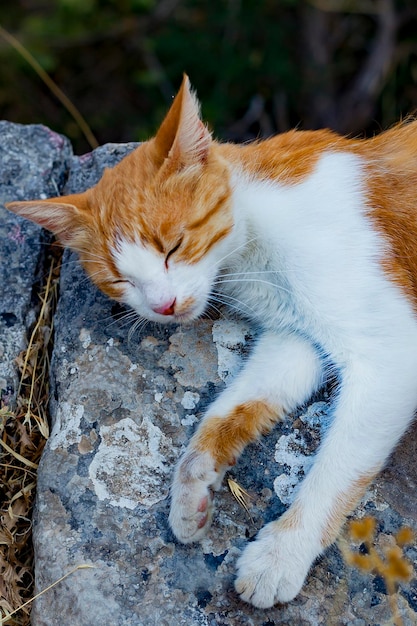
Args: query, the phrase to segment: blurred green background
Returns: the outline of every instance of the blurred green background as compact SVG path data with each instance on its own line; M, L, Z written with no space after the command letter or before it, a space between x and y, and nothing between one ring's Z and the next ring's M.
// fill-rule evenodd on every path
M343 133L361 135L383 129L417 108L417 0L2 0L0 7L0 25L21 42L82 113L100 143L146 139L154 132L180 83L183 70L188 73L203 104L203 113L218 138L240 141L272 134L296 126L303 128L330 127ZM77 154L89 150L88 143L72 117L29 65L1 35L0 40L0 118L23 123L43 123L71 138Z

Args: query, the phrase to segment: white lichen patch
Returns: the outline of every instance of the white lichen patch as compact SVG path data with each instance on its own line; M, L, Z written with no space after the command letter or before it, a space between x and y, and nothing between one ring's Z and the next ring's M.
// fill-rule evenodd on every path
M216 346L218 359L218 376L225 382L233 378L242 366L242 353L248 342L247 339L250 334L250 330L248 325L241 321L229 320L217 320L213 325L212 332L213 340Z
M81 437L81 432L80 428L81 420L84 414L84 406L79 404L74 404L67 402L62 402L58 407L56 412L54 424L50 435L49 442L50 448L54 450L61 447L66 448L74 444L78 444Z
M168 471L163 450L171 447L170 442L160 429L151 422L149 418L144 416L140 425L130 418L126 418L110 426L102 426L100 431L101 442L89 469L89 475L99 500L109 500L110 504L114 506L134 509L138 503L150 506L167 497L168 483L165 475Z
M181 425L186 426L188 426L192 425L198 421L198 419L196 415L194 414L188 414L182 419L181 420Z
M295 488L305 475L312 463L312 458L297 451L295 446L297 435L294 433L286 436L284 435L280 437L276 445L275 459L280 465L284 465L289 468L274 479L274 489L281 501L285 504L291 503L293 498L292 495Z
M323 420L327 407L326 402L317 402L308 407L307 411L298 418L302 424L287 435L283 435L278 439L275 449L275 460L285 470L274 479L274 490L284 504L290 504L293 499L293 493L312 465L315 451L320 440L323 427Z
M186 391L183 396L182 400L181 401L181 405L187 410L191 410L195 409L197 405L200 400L200 395L197 393L189 391Z
M87 349L91 343L91 337L90 333L87 329L83 328L80 330L79 339L83 348Z
M319 401L312 404L306 409L305 413L302 414L299 419L304 423L312 428L317 428L321 430L324 425L324 423L327 419L326 415L329 407L328 403L323 401Z
M208 338L207 333L211 326L211 322L205 320L201 320L193 333L185 333L180 329L169 337L169 348L161 357L158 362L158 366L167 369L172 367L174 379L182 386L187 387L200 388L205 386L208 381L219 382L215 360L215 349L212 342Z

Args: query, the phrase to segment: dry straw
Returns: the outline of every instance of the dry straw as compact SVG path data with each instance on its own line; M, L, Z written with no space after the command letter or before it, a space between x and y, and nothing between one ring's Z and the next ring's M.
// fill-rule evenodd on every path
M88 564L82 564L77 566L40 592L10 613L5 612L5 616L3 618L0 614L0 626L2 626L5 624L11 624L11 619L17 612L25 609L35 600L56 586L77 571L82 569L86 569L95 568L95 566Z
M240 505L245 510L248 515L251 522L253 525L253 519L250 512L249 508L251 503L252 498L248 492L240 485L234 480L228 477L228 486L233 496Z
M0 625L7 623L11 626L27 626L30 622L30 605L33 600L33 553L31 537L31 519L36 487L36 471L49 431L47 414L49 395L49 358L53 324L53 314L57 300L60 256L56 251L51 254L48 277L40 295L40 310L26 350L19 355L17 362L21 375L16 407L13 411L7 406L0 405L0 465L2 472L0 489ZM0 36L21 55L72 116L92 148L98 147L98 143L89 126L76 107L46 72L30 52L10 33L0 25Z
M48 276L40 294L40 309L26 349L17 357L17 364L20 370L20 382L15 409L5 406L0 406L0 465L2 473L0 488L0 591L0 623L6 623L15 626L25 626L29 624L30 608L28 604L33 593L33 555L31 537L31 519L36 487L36 471L49 431L47 415L49 392L48 376L50 347L53 328L53 313L57 297L58 286L59 260L51 255Z

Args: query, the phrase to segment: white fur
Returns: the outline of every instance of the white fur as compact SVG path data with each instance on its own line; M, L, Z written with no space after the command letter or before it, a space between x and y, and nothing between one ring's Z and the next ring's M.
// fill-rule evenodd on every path
M323 532L339 501L354 490L356 482L379 470L409 424L417 405L417 320L410 301L382 270L381 261L389 252L389 243L376 231L367 211L362 163L355 155L329 152L321 158L313 174L297 184L283 185L269 181L252 180L237 170L233 173L235 228L225 242L211 250L208 258L193 266L173 267L172 276L164 274L163 260L145 265L139 254L123 245L117 265L129 269L128 275L135 279L134 267L148 267L140 297L152 305L167 298L196 294L196 300L207 301L213 281L231 297L240 300L243 313L253 312L254 320L266 330L241 374L208 410L205 420L213 415L226 416L234 406L251 399L264 399L290 410L306 400L319 385L327 362L337 368L341 382L333 420L313 466L297 493L298 526L289 532L279 521L269 524L239 558L236 588L244 600L265 608L279 601L290 601L299 591L311 565L323 549ZM202 518L196 514L200 502L217 486L223 472L214 475L214 460L193 450L193 440L175 472L170 521L175 534L182 542L197 539L210 524L211 508L204 529L197 528ZM131 294L128 300L136 309L139 296ZM190 479L190 458L193 472Z

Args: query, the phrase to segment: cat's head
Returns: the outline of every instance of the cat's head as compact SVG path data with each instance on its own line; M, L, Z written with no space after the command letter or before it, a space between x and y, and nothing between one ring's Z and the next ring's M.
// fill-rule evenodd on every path
M216 150L216 144L200 118L198 102L185 75L180 89L168 113L155 137L141 145L112 169L107 169L97 185L83 193L40 201L7 203L7 208L54 232L62 243L77 251L86 270L94 283L109 296L134 308L140 315L155 321L186 321L198 317L204 310L222 258L230 252L234 228L229 167Z

